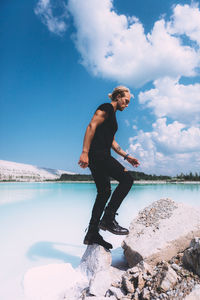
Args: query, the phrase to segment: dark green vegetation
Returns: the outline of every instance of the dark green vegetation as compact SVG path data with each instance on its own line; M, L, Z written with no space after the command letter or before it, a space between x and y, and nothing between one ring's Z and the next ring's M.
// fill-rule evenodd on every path
M62 174L60 178L60 179L57 180L59 181L91 181L93 180L92 175L82 174Z
M169 182L190 181L200 181L200 174L195 173L194 175L191 171L189 174L185 174L181 173L182 174L178 175L175 177L160 175L154 175L146 174L142 172L132 171L130 171L131 175L133 176L134 180L147 180L160 181L160 180ZM75 175L67 174L62 174L59 180L57 181L91 181L93 180L92 175L80 174L73 174Z
M134 180L168 180L172 179L172 177L163 175L158 175L160 176L153 174L155 175L146 174L142 172L132 171L130 171L130 174L133 176Z
M200 173L198 174L197 172L193 174L191 171L189 174L185 174L181 173L182 174L175 176L177 177L172 179L176 180L175 179L179 181L200 181Z

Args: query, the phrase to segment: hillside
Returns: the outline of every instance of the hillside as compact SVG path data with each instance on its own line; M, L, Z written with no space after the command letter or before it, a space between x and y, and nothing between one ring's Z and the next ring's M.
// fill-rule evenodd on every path
M2 160L0 160L0 181L8 180L21 181L37 181L54 180L60 178L60 177L63 173L68 174L74 174L74 173L62 170L56 169L47 168L35 166L33 165L20 163Z

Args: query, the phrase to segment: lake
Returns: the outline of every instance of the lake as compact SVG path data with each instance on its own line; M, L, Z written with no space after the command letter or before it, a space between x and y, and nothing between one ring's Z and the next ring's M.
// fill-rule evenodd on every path
M37 266L53 263L60 263L67 262L71 263L73 267L77 267L86 248L82 243L90 216L96 193L96 189L94 183L27 183L0 183L0 237L1 247L0 264L1 268L0 275L0 299L5 300L24 300L22 283L25 272L30 268ZM137 215L138 211L153 202L162 198L169 198L179 202L183 202L195 206L199 206L200 200L200 184L135 184L119 209L119 215L117 219L122 226L128 226L133 218ZM114 264L121 260L123 253L120 246L124 236L115 236L107 232L102 232L103 237L114 245L112 252L113 260ZM112 183L112 190L116 185Z

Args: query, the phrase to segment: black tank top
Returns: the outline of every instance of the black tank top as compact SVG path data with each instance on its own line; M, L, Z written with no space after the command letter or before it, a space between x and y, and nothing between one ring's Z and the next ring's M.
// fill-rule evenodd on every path
M116 115L114 111L114 109L111 103L104 103L98 107L96 111L99 110L105 111L107 113L107 117L103 123L96 128L95 134L92 140L89 153L90 156L96 156L106 155L106 154L110 155L110 151L112 144L114 136L118 128L117 120L116 119Z

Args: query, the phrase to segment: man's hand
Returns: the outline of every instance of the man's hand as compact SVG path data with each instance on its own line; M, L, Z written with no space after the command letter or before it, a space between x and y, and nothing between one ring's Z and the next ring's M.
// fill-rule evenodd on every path
M79 160L78 164L79 164L81 168L87 168L89 163L88 153L84 152L82 152L82 153Z
M139 161L135 158L129 155L127 158L127 161L134 167L138 167L140 165Z

